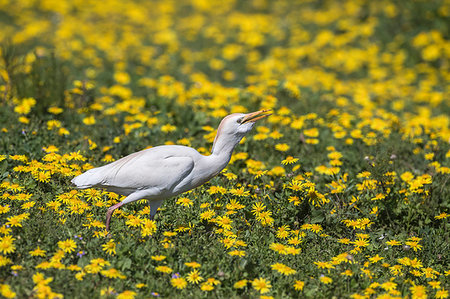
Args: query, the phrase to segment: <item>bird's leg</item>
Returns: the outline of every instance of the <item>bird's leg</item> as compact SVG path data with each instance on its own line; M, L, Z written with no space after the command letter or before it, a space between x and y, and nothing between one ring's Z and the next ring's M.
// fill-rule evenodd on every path
M161 205L163 201L164 200L151 200L153 201L149 201L150 207L150 220L154 220L155 214L156 214L158 209Z
M121 202L117 203L119 204L114 205L109 208L108 209L106 215L106 231L109 231L109 227L112 214L113 214L114 210L122 206L124 204Z

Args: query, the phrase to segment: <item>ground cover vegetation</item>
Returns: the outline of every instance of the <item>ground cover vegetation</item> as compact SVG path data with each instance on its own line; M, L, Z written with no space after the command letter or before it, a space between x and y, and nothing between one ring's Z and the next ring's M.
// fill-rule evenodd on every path
M342 298L449 298L450 121L449 94L449 1L377 1L359 0L337 1L214 1L198 0L184 1L2 0L0 4L0 294L7 298L149 298L153 297L230 298ZM166 201L152 222L145 200L126 205L114 214L109 238L104 224L106 208L121 200L117 195L100 190L74 190L69 181L76 175L147 147L165 144L188 145L208 155L220 119L232 112L249 112L261 109L273 109L273 115L258 124L237 148L228 167L221 174L200 188Z

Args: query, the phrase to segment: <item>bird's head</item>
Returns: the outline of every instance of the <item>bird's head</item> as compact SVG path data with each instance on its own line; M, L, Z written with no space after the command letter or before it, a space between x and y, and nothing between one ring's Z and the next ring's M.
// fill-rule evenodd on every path
M262 110L254 112L245 114L241 113L236 113L226 116L221 122L217 131L216 139L218 136L223 137L228 136L230 137L235 136L239 138L239 140L247 133L252 129L256 121L271 115L271 114L266 113L270 110Z
M271 115L271 114L266 113L270 110L262 110L246 114L241 113L237 113L226 116L222 121L218 129L217 134L238 135L244 135L250 131L253 127L255 125L256 121Z
M254 112L245 114L241 113L237 113L226 116L221 122L217 130L217 133L214 142L212 151L222 152L226 148L231 149L230 154L233 149L239 142L254 126L256 121L271 115L271 114L266 113L270 110L262 110Z

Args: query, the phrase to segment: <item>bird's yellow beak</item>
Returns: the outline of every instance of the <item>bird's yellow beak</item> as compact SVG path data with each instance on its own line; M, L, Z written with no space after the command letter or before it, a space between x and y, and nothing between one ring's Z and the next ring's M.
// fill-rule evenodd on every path
M271 113L268 114L266 113L270 111L270 109L268 110L262 110L246 114L242 120L241 123L242 124L249 122L255 122L260 119L264 118L271 115Z

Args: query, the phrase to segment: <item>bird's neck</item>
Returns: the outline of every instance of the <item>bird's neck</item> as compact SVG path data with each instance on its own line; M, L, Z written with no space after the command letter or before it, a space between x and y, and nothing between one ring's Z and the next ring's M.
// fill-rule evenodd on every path
M244 136L245 135L235 135L229 136L218 135L214 141L212 149L211 158L215 158L220 162L222 169L227 165L231 158L232 153L234 149Z

